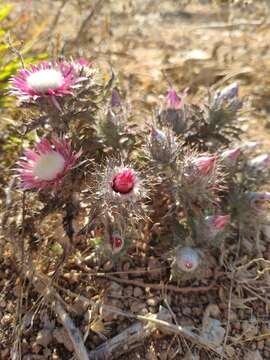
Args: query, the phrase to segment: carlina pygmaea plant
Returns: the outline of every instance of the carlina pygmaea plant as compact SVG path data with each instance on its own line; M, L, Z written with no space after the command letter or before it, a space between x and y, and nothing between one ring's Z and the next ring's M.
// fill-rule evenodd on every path
M42 139L36 144L33 150L29 149L25 150L24 155L25 155L18 163L19 167L17 169L18 176L21 182L19 186L23 189L41 190L47 188L52 188L56 189L61 183L64 177L76 164L81 154L80 151L76 153L72 150L71 143L63 138L57 138L54 134L49 141L46 137Z

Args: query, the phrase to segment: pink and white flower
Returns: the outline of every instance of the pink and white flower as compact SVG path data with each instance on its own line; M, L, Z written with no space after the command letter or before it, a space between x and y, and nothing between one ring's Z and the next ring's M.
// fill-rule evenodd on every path
M20 69L17 76L12 77L11 81L10 94L15 96L22 102L28 102L43 97L48 97L52 99L56 97L63 97L67 95L73 95L76 88L80 86L79 83L85 79L79 75L72 63L64 62L43 62L37 65L30 65L30 69Z
M24 156L18 163L19 167L17 170L21 182L20 187L25 190L28 189L32 189L39 190L50 187L55 188L61 183L64 177L74 166L81 154L81 152L75 153L71 148L71 143L64 139L60 139L52 135L51 141L45 138L40 141L35 147L34 150L29 149L24 152Z

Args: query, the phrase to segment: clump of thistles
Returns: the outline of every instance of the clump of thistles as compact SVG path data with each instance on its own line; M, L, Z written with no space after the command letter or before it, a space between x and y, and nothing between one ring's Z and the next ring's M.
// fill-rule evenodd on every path
M52 136L51 140L44 138L37 144L33 150L27 149L24 153L24 157L18 163L19 167L17 171L21 182L20 187L23 189L31 189L40 190L46 188L56 188L62 181L65 175L73 168L81 154L81 152L75 153L71 147L71 143L64 139Z
M52 100L56 97L63 97L67 95L73 95L75 88L81 85L79 83L85 79L80 75L73 63L69 63L65 61L59 62L43 62L37 65L30 65L28 69L20 69L17 76L12 77L11 81L10 94L16 96L20 102L28 102L38 100L36 99L46 97Z

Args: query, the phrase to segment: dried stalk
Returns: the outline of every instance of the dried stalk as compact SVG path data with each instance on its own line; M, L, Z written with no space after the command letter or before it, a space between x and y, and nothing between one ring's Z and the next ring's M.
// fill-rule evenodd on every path
M151 288L157 290L163 290L172 291L180 293L190 293L207 292L212 289L213 289L216 284L216 283L215 279L209 286L193 287L179 287L172 285L161 284L149 283L145 283L141 281L135 280L133 280L121 279L115 276L112 276L104 274L103 276L113 281L120 283L132 285L141 287L146 288Z
M73 345L74 351L78 359L79 360L89 360L86 348L85 348L83 340L80 332L75 326L73 322L63 307L59 302L56 302L54 307L55 311L68 334Z

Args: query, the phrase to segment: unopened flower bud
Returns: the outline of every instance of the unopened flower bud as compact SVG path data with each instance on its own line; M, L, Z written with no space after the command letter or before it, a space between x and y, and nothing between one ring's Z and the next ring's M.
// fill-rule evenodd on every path
M200 257L197 251L194 249L190 247L185 247L177 249L176 256L176 264L179 269L185 272L191 272L195 271L198 267L200 263Z
M135 184L135 175L132 169L126 168L124 168L118 173L114 176L112 183L112 189L116 192L120 194L126 194L130 193L133 189Z
M231 215L211 215L205 217L205 222L210 233L209 235L213 236L214 237L219 233L223 231L225 227L229 222L231 217L229 216Z
M224 161L226 165L230 166L234 166L241 152L239 147L236 148L224 151L221 155L221 159Z
M244 151L251 151L257 148L258 144L257 142L246 142L241 145L240 146L241 150Z
M203 157L199 157L193 161L193 163L196 167L197 168L200 175L207 175L214 169L216 162L216 156L201 156Z
M165 141L166 141L166 135L160 130L156 128L152 127L151 132L151 140L156 141L161 143Z
M263 170L270 166L270 154L262 154L250 160L249 165L257 170Z
M229 100L234 98L238 96L239 88L238 83L234 82L226 87L217 94L216 97L219 101Z
M168 109L172 109L177 110L181 108L183 104L183 97L182 97L178 95L177 94L175 90L171 88L168 92L166 98L166 104Z
M265 203L270 201L270 192L247 192L246 195L249 201L251 207L256 209L259 210L263 210L263 205L264 207Z
M117 107L121 106L121 99L119 93L116 89L113 89L112 91L111 102L111 106L113 107Z
M112 249L113 254L117 254L118 253L123 249L124 243L123 239L121 237L118 233L113 233L110 237L110 241Z

